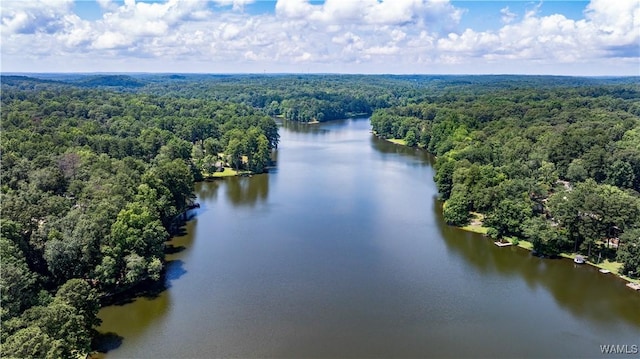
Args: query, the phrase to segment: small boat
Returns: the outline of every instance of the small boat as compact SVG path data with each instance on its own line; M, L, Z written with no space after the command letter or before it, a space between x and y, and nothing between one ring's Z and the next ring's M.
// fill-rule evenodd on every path
M599 272L605 274L611 273L610 272L610 271L606 269L600 269Z
M574 263L579 264L584 264L585 262L585 258L582 256L581 255L577 255L574 259Z

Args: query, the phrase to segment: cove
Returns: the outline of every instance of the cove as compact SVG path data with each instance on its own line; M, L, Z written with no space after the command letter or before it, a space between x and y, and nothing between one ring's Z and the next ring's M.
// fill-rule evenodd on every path
M205 357L286 358L547 357L601 357L600 344L638 345L640 338L640 295L625 287L625 282L604 274L589 266L577 266L568 260L540 259L517 247L498 248L485 238L444 224L433 178L432 158L425 152L388 143L371 135L368 119L355 119L312 125L285 124L280 128L281 140L274 168L269 174L199 183L195 186L200 206L185 227L185 234L171 239L165 287L157 296L136 298L128 304L104 307L99 314L103 322L99 330L112 335L112 349L102 356L109 358L201 358Z

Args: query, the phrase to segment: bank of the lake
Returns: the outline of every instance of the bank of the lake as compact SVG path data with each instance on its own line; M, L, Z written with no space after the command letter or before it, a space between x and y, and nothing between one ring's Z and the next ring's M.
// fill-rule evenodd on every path
M620 273L619 269L622 267L622 263L605 259L602 263L595 263L588 260L584 263L600 269L608 270L611 275L624 280L630 283L640 284L640 279L635 279ZM484 215L480 213L476 213L472 212L470 223L464 226L458 227L463 230L484 235L486 236L489 228L482 225ZM504 239L526 250L533 251L533 243L521 238L513 237L508 237ZM383 139L394 144L406 147L406 141L402 139ZM559 256L573 261L578 254L579 253L570 253L562 252ZM377 136L374 131L372 133Z
M225 178L196 184L199 207L180 235L169 241L165 290L153 296L141 297L123 305L103 308L99 315L103 322L99 330L114 339L106 358L159 357L328 358L419 357L599 357L599 343L636 343L640 333L640 296L586 266L579 267L565 261L546 261L514 246L501 249L477 235L445 224L433 179L433 158L425 152L392 144L372 136L367 119L331 122L312 126L283 124L276 168L267 175Z
M640 280L628 277L619 273L622 263L618 262L612 262L608 260L605 260L601 263L594 263L588 260L584 263L600 269L609 270L607 274L611 274L630 283L635 283L640 284ZM505 239L522 248L533 252L533 244L525 239L510 237ZM472 224L460 227L463 230L480 234L486 235L489 228L482 226L482 224ZM560 253L560 257L567 259L574 260L577 254L578 253Z

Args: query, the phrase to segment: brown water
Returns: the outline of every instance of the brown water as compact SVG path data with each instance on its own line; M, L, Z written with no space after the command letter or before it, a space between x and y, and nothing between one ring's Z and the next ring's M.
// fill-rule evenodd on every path
M517 247L498 248L481 236L444 225L437 200L430 157L420 151L404 148L372 137L367 119L334 122L310 127L290 125L282 126L277 168L269 174L197 184L196 191L201 207L186 227L186 234L170 242L178 252L169 256L167 289L154 298L138 298L129 304L104 308L100 313L103 332L115 333L114 348L106 354L108 358L299 358L548 357L601 357L600 344L640 345L640 294L625 287L624 282L586 266L575 266L571 261L540 259ZM635 354L614 357L639 357Z

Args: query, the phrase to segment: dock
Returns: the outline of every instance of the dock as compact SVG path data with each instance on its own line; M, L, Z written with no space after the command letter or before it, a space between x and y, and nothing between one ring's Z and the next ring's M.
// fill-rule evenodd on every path
M498 241L494 242L494 244L499 247L503 247L510 246L513 244L510 242L501 242Z
M640 284L634 283L627 283L626 286L632 289L637 291L640 290Z

